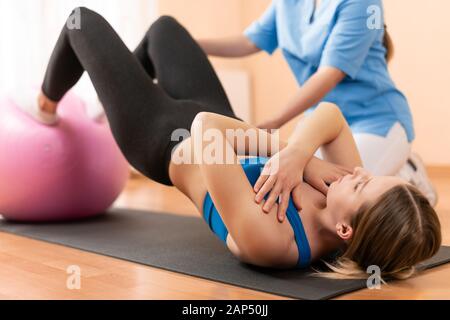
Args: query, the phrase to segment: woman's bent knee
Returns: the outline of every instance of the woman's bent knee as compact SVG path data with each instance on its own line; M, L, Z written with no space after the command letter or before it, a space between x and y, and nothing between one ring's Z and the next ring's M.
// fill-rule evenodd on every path
M163 34L167 32L167 30L173 30L174 28L178 28L182 25L173 17L168 15L164 15L160 17L152 24L152 25L149 30L149 33L154 33Z
M68 30L76 30L81 31L88 28L92 27L100 23L106 23L106 21L101 15L94 11L85 7L76 7L69 16L67 20L66 26Z

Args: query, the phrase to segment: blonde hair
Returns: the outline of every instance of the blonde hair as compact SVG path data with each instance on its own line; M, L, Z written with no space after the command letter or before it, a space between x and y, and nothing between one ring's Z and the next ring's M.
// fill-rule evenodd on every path
M430 258L436 254L441 245L441 227L437 214L428 201L414 186L404 184L394 187L379 198L374 204L362 206L354 217L351 225L353 229L353 236L343 254L332 263L325 263L331 271L327 272L317 272L318 276L336 279L366 279L370 276L366 271L368 267L374 265L379 267L381 271L381 278L407 279L416 273L415 265Z

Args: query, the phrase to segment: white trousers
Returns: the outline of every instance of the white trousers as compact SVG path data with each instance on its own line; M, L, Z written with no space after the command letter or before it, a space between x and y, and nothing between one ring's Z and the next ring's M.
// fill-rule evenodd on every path
M364 168L371 172L373 174L379 176L395 176L406 163L411 152L411 145L408 141L406 132L401 124L397 122L390 130L386 137L365 133L355 133L354 138L362 159ZM316 156L322 158L320 149L316 155Z

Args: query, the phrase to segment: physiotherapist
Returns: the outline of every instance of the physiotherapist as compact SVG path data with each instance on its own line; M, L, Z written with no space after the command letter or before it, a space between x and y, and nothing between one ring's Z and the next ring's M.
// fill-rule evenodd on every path
M385 27L382 0L273 0L262 16L248 27L242 35L220 39L205 39L197 40L207 55L225 57L241 57L264 51L271 55L279 48L290 67L300 87L287 105L281 107L278 115L258 126L267 129L277 129L305 111L310 112L321 102L330 102L339 106L351 128L365 167L375 175L400 175L414 184L427 196L432 204L436 204L436 193L428 178L421 158L411 152L411 144L415 137L412 115L407 100L391 79L387 64L393 53L393 45Z

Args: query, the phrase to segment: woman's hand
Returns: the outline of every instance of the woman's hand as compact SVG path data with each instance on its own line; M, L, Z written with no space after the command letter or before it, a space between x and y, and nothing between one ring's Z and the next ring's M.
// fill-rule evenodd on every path
M280 196L279 205L277 215L279 221L284 222L286 217L286 213L289 203L289 198L294 190L300 191L303 179L315 189L326 195L328 191L328 185L339 179L341 177L352 173L352 170L317 158L313 158L308 162L308 158L299 151L295 151L290 148L286 148L268 161L254 187L256 194L255 201L260 204L269 192L270 193L263 207L263 211L268 213L276 202ZM296 205L300 206L299 201L296 201ZM307 163L306 167L303 163Z
M352 173L354 171L352 169L337 165L331 163L317 158L313 158L305 167L303 177L305 181L317 190L326 195L328 191L328 186L332 183L337 180L341 177Z
M297 186L303 182L303 172L305 165L309 159L298 150L287 147L271 158L266 164L261 174L254 187L256 193L255 200L257 203L261 203L269 192L270 193L263 207L263 211L268 214L280 196L278 211L277 215L280 222L284 222L286 215L286 211L288 207L291 191Z

